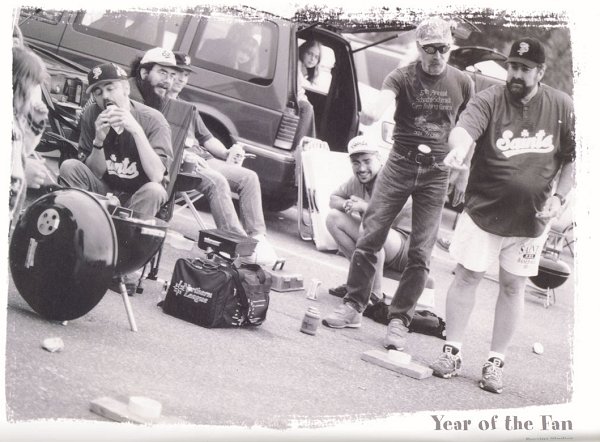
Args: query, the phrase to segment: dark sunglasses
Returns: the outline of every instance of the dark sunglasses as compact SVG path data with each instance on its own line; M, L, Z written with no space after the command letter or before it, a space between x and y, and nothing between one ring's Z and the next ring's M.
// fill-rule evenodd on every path
M434 45L430 44L432 45L424 45L420 47L428 54L432 55L436 53L436 51L440 53L440 54L444 54L448 52L450 50L450 46L448 45L444 45L438 46Z

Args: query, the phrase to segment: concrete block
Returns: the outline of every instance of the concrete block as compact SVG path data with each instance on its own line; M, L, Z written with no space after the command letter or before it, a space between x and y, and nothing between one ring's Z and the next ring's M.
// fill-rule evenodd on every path
M395 361L390 358L387 351L379 350L370 350L362 353L361 358L363 360L410 377L421 380L432 376L432 369L428 368L412 361L408 363L400 363Z
M94 400L90 403L90 410L95 413L105 418L119 422L130 422L140 424L181 424L186 423L184 420L173 417L165 416L149 417L138 414L132 411L128 404L110 397L101 397Z

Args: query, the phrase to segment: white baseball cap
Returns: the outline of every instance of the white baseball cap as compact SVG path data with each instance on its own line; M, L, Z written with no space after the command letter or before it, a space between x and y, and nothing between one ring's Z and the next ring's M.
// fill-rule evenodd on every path
M141 66L142 65L150 63L155 63L160 65L169 67L178 68L176 60L174 53L170 50L158 47L146 51L140 62Z
M377 148L372 145L364 135L360 135L353 138L349 141L347 149L350 156L360 153L378 153Z

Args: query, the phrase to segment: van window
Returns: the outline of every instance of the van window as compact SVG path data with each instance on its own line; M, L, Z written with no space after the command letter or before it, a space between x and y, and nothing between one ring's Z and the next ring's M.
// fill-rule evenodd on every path
M191 56L195 65L224 74L260 84L269 84L273 77L275 68L278 31L276 24L269 21L251 21L238 18L213 16L203 17L199 29L192 44Z
M37 8L20 8L20 20L25 21L31 20L31 19L45 23L55 25L57 25L60 21L63 11L51 10L43 10L41 11Z
M153 47L162 47L168 49L173 49L181 28L186 16L181 14L163 14L129 11L125 12L109 11L101 12L86 11L78 13L73 27L78 31L107 40L142 50L146 50Z
M309 91L321 94L327 94L329 90L331 82L331 74L332 70L335 65L335 54L333 49L320 42L320 51L317 71L318 73L312 81L304 80L301 83L304 88ZM306 40L298 37L299 58L301 58L300 49ZM299 59L299 67L302 61ZM311 51L315 51L314 47Z

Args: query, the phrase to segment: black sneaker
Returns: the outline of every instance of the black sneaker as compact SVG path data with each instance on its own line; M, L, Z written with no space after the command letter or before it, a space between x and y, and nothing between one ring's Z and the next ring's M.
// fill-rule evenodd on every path
M339 286L334 288L329 289L329 293L334 296L342 298L347 294L347 284L343 284Z

